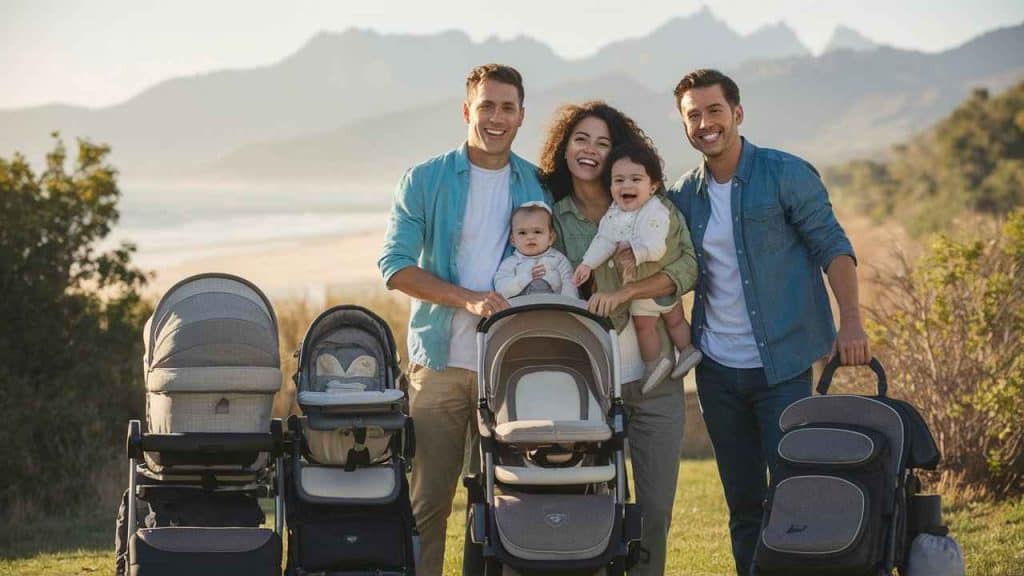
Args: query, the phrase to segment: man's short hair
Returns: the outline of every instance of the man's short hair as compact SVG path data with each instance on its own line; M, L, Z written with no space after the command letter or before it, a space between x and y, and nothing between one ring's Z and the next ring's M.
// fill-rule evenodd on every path
M715 69L697 69L685 75L675 87L674 92L677 110L679 109L683 95L690 89L720 85L726 100L733 109L740 104L740 95L738 86L732 79Z
M466 94L467 100L472 99L477 88L484 80L492 80L515 86L518 92L520 105L523 104L525 96L521 74L514 67L494 63L490 63L474 67L466 78Z

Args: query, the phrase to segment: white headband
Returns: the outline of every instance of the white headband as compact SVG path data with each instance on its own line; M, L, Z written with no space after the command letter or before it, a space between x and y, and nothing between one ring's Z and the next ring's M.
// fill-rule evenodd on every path
M537 207L542 208L550 214L552 214L552 210L546 202L542 201L529 201L520 205L519 208L524 208Z

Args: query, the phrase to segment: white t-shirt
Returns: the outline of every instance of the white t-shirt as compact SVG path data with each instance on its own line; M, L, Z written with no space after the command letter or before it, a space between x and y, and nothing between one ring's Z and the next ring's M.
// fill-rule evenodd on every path
M503 258L510 232L511 198L509 188L510 168L509 164L498 170L488 170L471 164L469 187L465 212L462 222L462 229L456 255L456 262L460 287L476 291L489 291L493 289L493 278ZM477 371L476 327L481 317L462 309L456 309L452 322L448 366Z
M719 364L735 368L757 368L763 366L748 315L733 233L733 217L731 207L731 193L732 181L720 184L710 177L707 185L712 209L703 241L709 283L705 304L705 327L702 333L701 350Z

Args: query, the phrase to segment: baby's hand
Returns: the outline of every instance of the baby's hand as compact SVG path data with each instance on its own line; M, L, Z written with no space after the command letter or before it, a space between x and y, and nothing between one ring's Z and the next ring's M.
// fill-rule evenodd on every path
M542 279L546 273L546 266L542 263L537 263L532 269L532 279L535 280Z
M585 264L582 264L578 266L573 275L573 282L578 287L585 283L590 278L592 270L591 267Z

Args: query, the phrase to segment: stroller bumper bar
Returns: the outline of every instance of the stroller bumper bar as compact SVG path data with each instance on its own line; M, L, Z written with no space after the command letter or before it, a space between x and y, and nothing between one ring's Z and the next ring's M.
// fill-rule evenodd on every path
M141 422L137 420L130 420L126 442L126 451L129 458L140 459L144 452L157 452L184 455L225 455L264 452L270 453L275 458L284 453L284 436L282 424L279 419L273 419L268 433L199 433L177 434L153 434L141 432Z

